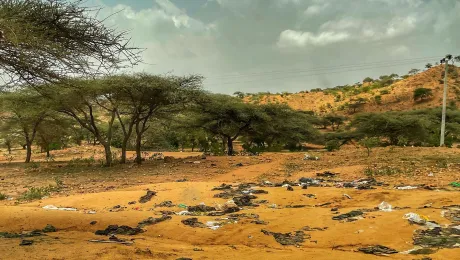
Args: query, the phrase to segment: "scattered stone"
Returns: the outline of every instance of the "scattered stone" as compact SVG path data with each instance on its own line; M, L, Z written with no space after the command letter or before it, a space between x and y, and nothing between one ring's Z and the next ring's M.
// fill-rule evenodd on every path
M254 206L254 205L251 201L252 199L256 199L257 197L253 195L244 195L242 196L234 197L233 200L237 206L241 207L246 206Z
M375 246L371 246L360 248L359 247L358 251L368 254L381 255L385 255L398 253L399 252L395 250L381 245L373 245Z
M55 227L49 224L45 225L47 226L42 230L44 233L56 232L57 230Z
M146 194L147 195L142 196L139 200L139 203L145 203L149 202L152 198L152 197L156 195L156 193L157 192L148 190Z
M316 176L321 177L325 177L330 178L334 177L339 173L333 173L329 171L325 171L322 173L317 173Z
M30 240L22 240L19 245L22 246L26 246L31 245L35 242L34 241Z
M250 222L256 224L261 225L266 225L269 223L262 220L254 220Z
M263 229L260 231L266 235L270 235L274 237L276 241L282 245L297 245L304 242L305 240L310 238L310 236L302 231L297 231L289 233L281 233L271 232Z
M185 182L189 181L185 178L181 179L176 180L176 182Z
M204 205L199 205L195 206L188 206L187 209L190 212L199 212L203 213L205 212L216 211L216 209L217 208Z
M94 225L97 224L97 221L92 221L91 220L90 225Z
M133 228L125 225L120 226L116 225L110 225L104 230L98 230L94 233L97 235L110 235L114 234L129 235L136 235L140 233L144 232L141 228L137 227Z
M456 226L452 225L446 228L440 227L436 227L431 229L423 230L416 230L413 239L414 245L418 245L423 247L436 248L456 248L460 247L460 226L458 225Z
M301 229L304 231L310 232L313 231L325 231L329 228L327 227L322 227L324 228L318 227L312 227L306 226Z
M244 165L242 163L238 163L234 166L241 167Z
M314 194L302 194L305 196L309 198L316 198L316 195Z
M308 205L287 205L286 208L303 208L307 206Z
M307 189L308 187L308 185L306 184L301 184L301 188L303 189Z
M173 207L177 206L173 204L172 201L164 201L158 204L155 204L155 207Z
M349 199L352 199L351 196L350 196L347 194L343 194L343 196Z
M168 220L172 219L172 217L168 215L165 215L159 218L156 218L150 217L138 223L138 227L141 228L142 228L148 225L152 225Z
M289 185L288 187L287 185L287 191L294 191L293 187Z
M232 185L228 185L224 183L222 184L220 186L216 187L215 186L212 190L214 191L215 190L225 190L232 189Z
M250 193L255 194L268 194L268 191L264 190L249 190Z
M213 197L215 198L219 198L228 199L233 197L234 195L233 193L225 192L221 193L219 193L214 195Z
M316 205L316 207L323 207L328 206L332 204L331 202L327 202L325 203Z
M189 219L185 219L181 221L184 225L187 225L195 228L196 227L202 228L206 227L206 225L200 222L199 222L197 218L187 218Z
M136 204L136 201L132 201L127 203L129 204L127 205L131 205Z
M258 200L253 202L256 204L264 204L268 203L268 200Z
M356 220L356 217L359 217L363 215L364 213L362 211L356 210L350 211L352 212L347 213L332 217L333 220L345 220L352 221Z
M335 212L339 210L337 207L336 207L330 209L332 210L330 211Z

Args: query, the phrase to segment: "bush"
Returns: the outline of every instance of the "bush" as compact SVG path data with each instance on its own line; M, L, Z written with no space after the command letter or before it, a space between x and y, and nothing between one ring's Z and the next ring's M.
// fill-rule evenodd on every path
M385 95L390 94L389 90L380 90L380 95Z
M1 200L5 200L9 197L5 194L0 192L0 202Z
M380 105L382 102L382 97L379 95L378 95L374 97L375 102Z
M330 140L326 142L325 147L327 151L331 152L335 150L339 150L340 148L340 144L339 140L335 139L331 140Z
M421 87L414 90L413 97L414 101L420 100L421 101L430 97L433 96L432 91L432 89L430 89Z

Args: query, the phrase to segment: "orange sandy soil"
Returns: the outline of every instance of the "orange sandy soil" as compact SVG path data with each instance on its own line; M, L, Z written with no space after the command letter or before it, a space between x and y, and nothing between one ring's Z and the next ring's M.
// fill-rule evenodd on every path
M43 228L48 224L55 226L58 232L39 237L28 238L35 241L32 246L19 246L20 239L0 238L0 259L176 259L182 257L197 259L252 259L256 258L273 259L381 259L382 257L357 252L358 247L379 244L402 251L414 248L412 241L414 230L421 228L402 218L405 213L414 212L424 215L440 224L452 224L449 220L441 216L441 207L460 203L459 189L449 187L449 183L460 179L460 149L438 148L377 148L368 157L364 149L348 146L337 152L314 151L308 153L321 158L317 161L302 161L303 153L269 153L253 157L209 157L204 160L184 157L201 155L198 153L167 153L177 158L173 162L147 161L141 167L130 164L104 168L97 165L70 165L67 161L78 156L87 157L89 147L69 149L65 151L53 151L56 161L51 163L42 162L34 168L19 162L8 163L4 157L0 163L0 192L12 196L13 200L0 201L0 232L20 232ZM93 233L112 224L135 226L141 221L149 217L160 217L156 211L163 210L182 211L178 208L153 208L154 204L169 200L176 204L197 205L202 202L210 206L224 203L228 200L213 197L218 191L210 191L214 187L224 183L296 180L300 177L314 177L317 172L330 171L340 173L335 179L349 181L366 177L364 170L368 167L382 168L387 166L397 167L402 173L385 176L375 176L377 180L390 184L373 190L361 190L330 187L309 187L306 191L296 186L292 192L280 187L261 187L269 194L257 194L258 200L268 200L269 204L262 204L258 207L247 208L237 213L257 213L268 225L258 225L250 223L251 219L241 219L238 223L225 225L216 230L187 227L180 221L191 216L172 216L171 220L145 227L146 232L133 236L117 235L124 240L134 241L134 245L105 244L87 242L92 239L108 239L104 236L98 236ZM305 231L312 236L299 246L282 246L271 236L264 235L260 229L283 233L296 231L306 226L315 227L328 227L327 231ZM334 215L330 208L338 207L341 214L356 209L372 209L385 200L394 206L411 208L386 212L378 211L365 213L365 218L352 222L342 222L331 219ZM63 181L63 188L48 198L29 202L17 202L16 198L31 186L40 187L55 183L55 177ZM434 259L459 259L460 249L442 249L428 256ZM425 184L436 186L439 190L395 190L393 186L400 184L412 185ZM158 192L149 203L128 205L129 201L136 201L146 193L146 188ZM51 204L60 207L74 207L79 211L73 212L45 210L41 207ZM394 254L387 257L393 259L423 259L421 255ZM115 212L108 211L115 205L127 206L124 211ZM204 223L221 217L199 216L199 221ZM308 205L304 208L287 208L288 205ZM43 158L43 154L34 154L36 162ZM315 194L317 199L305 197L305 193ZM15 158L20 158L22 151L15 151ZM86 210L95 210L97 214L85 214ZM274 203L279 207L274 209L267 206ZM188 182L175 182L185 177ZM348 194L352 199L344 198L343 193ZM332 202L326 206L316 206L327 202ZM422 207L432 202L431 208ZM90 225L90 221L97 221L96 225ZM96 149L96 154L100 157L100 150ZM76 155L79 150L84 150L82 154ZM428 176L431 171L435 176ZM238 168L237 163L244 164Z

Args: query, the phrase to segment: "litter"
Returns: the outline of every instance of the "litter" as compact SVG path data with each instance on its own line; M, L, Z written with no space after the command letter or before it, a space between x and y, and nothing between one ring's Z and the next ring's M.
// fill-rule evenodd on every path
M408 220L410 223L414 223L422 225L425 224L428 220L428 218L422 215L416 214L418 213L411 213L413 212L405 214L403 218Z
M142 196L139 200L139 203L145 203L150 201L152 197L156 195L156 193L157 192L153 191L148 190L146 194L147 195Z
M460 187L460 182L453 182L449 184L450 186L455 187Z
M194 161L193 164L200 164L202 162L200 161Z
M303 160L319 160L320 158L316 156L311 156L308 154L304 154L304 156Z
M394 254L399 252L395 250L381 245L373 245L375 246L371 246L360 248L359 247L358 251L368 254L381 255Z
M220 228L222 226L218 225L220 223L213 221L207 221L206 224L207 227L213 230L216 230Z
M349 199L352 199L351 196L350 196L347 194L343 194L343 196Z
M267 207L275 209L277 208L277 204L272 204Z
M178 215L190 215L191 213L189 211L185 210L183 211L181 211L176 214Z
M428 177L433 177L434 175L434 173L430 172L428 175Z
M98 212L91 210L90 211L86 211L85 214L95 214Z
M187 208L187 205L180 203L182 204L178 204L178 207L181 208Z
M77 211L77 209L75 208L58 207L57 207L53 205L47 205L41 208L44 208L42 209L53 210L69 211Z
M419 187L415 186L403 186L399 187L396 187L396 189L401 190L409 190L416 189Z
M392 210L392 205L391 205L388 203L384 201L382 201L378 206L379 210L382 211L387 212L391 212Z

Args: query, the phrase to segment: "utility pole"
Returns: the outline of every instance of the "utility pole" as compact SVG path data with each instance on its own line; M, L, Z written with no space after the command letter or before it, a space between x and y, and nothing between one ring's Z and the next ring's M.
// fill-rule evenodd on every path
M444 86L443 94L442 113L441 131L440 136L440 145L441 147L445 145L445 125L446 113L447 93L448 86L447 82L448 78L447 76L448 72L448 64L450 59L452 59L452 55L446 55L446 57L441 60L441 65L444 61L445 65Z

